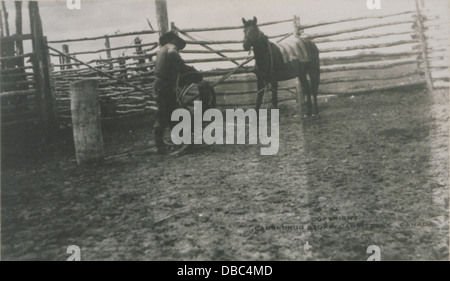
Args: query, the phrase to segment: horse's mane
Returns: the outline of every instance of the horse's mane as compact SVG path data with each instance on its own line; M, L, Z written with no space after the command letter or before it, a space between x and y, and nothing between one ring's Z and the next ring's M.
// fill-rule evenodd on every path
M270 42L268 36L265 35L259 28L258 26L258 29L259 31L262 36L261 36L263 39L265 43Z

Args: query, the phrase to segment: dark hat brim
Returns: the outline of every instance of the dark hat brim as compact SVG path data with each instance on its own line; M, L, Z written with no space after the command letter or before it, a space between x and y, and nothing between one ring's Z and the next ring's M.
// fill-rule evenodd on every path
M160 45L163 46L173 41L175 41L175 43L180 50L184 49L186 45L186 42L175 33L173 31L169 31L160 37L159 40Z

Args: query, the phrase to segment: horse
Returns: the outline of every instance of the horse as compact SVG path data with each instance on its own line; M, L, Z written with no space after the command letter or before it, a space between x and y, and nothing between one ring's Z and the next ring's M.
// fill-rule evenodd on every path
M311 91L314 99L314 114L318 116L317 95L320 78L320 70L319 51L315 43L310 40L297 38L287 43L274 43L269 41L267 37L257 26L257 18L253 16L253 20L246 21L243 17L242 19L244 26L244 39L243 46L244 50L249 51L253 47L255 62L255 70L257 78L257 86L258 92L256 104L256 111L260 108L264 93L263 89L270 84L272 92L272 107L277 109L278 105L277 91L278 89L278 81L286 81L297 77L302 89L302 95L306 94L307 102L307 108L306 115L311 116L312 107L311 98ZM307 74L311 83L308 83ZM303 105L303 96L301 102Z

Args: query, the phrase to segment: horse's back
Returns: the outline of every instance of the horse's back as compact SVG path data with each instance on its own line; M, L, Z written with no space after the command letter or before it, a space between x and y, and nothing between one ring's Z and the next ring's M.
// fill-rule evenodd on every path
M311 40L300 38L295 38L285 42L277 43L276 45L282 56L284 64L294 61L298 61L302 63L306 63L312 61L313 59L314 52L313 48L314 44Z
M289 80L298 77L299 73L305 71L319 62L318 55L318 50L314 42L308 39L299 38L295 38L281 43L272 43L274 69L277 81L282 81Z

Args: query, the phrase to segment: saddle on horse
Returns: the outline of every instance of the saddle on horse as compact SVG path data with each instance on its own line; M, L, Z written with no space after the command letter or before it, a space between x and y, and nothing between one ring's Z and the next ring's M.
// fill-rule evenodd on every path
M285 42L278 43L276 44L282 55L284 64L289 63L295 61L306 62L310 62L311 60L310 40L301 38L295 38Z

